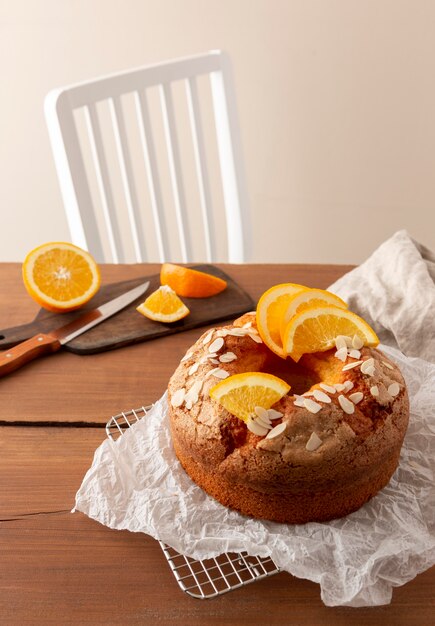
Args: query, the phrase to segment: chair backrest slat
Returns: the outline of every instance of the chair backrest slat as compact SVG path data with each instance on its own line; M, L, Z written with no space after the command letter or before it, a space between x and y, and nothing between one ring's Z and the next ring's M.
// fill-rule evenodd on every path
M142 149L149 191L151 209L154 223L159 260L162 263L169 258L169 244L165 220L163 219L164 213L163 203L159 173L155 148L154 137L150 120L149 109L145 90L139 92L135 92L135 98L140 140Z
M216 260L216 251L213 239L210 234L214 232L213 219L213 210L206 156L198 94L196 78L192 77L186 80L186 90L193 144L198 183L201 210L205 236L206 258L207 262L212 262Z
M251 234L233 85L229 61L223 52L213 51L206 54L128 71L52 91L46 97L45 114L72 241L92 252L98 262L153 261L156 254L159 261L214 261L244 262L248 260ZM226 226L226 253L217 239ZM214 127L203 126L214 115ZM200 83L201 77L208 77L211 81ZM86 123L81 134L80 119ZM155 92L159 102L151 100ZM204 103L209 105L204 117ZM180 92L175 83L185 88ZM123 210L128 216L122 220Z
M113 195L105 152L103 144L100 124L95 105L92 101L88 106L84 107L84 113L96 180L99 192L104 222L107 234L108 242L113 261L115 263L123 263L125 259L115 207Z

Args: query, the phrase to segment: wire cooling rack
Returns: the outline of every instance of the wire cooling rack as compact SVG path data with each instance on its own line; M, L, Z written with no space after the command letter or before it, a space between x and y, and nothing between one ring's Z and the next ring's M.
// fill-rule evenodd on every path
M244 553L223 553L217 557L199 561L181 554L163 542L159 541L160 546L167 561L181 590L192 597L200 599L212 598L238 588L278 573L279 569L274 563L270 557L262 558ZM144 417L151 406L146 406L113 416L106 425L106 431L109 438L116 440L129 428L136 422Z

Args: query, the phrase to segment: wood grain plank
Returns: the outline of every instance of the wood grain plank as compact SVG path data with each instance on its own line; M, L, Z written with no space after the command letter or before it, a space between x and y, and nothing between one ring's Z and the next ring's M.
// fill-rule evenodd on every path
M70 511L74 505L76 493L88 468L92 462L94 451L106 437L105 428L31 427L21 427L1 426L0 434L0 520L53 511Z
M100 354L81 356L64 352L38 360L11 374L0 382L0 422L61 422L104 423L115 413L151 403L162 395L169 379L181 357L202 331L196 329L186 332ZM295 282L324 288L352 267L349 266L294 265L220 265L224 271L234 278L255 300L271 285L281 282ZM19 264L0 264L0 281L3 293L8 293L8 306L0 307L0 327L7 327L30 321L35 315L38 309L27 295L22 284ZM113 282L140 277L157 271L160 266L139 264L124 266L102 266L103 282Z
M394 590L392 605L375 608L327 608L321 603L319 585L282 573L214 599L203 601L189 597L179 589L157 543L145 535L106 529L79 513L45 516L1 523L0 529L0 552L3 558L0 573L0 622L9 625L26 623L39 624L200 624L232 625L239 624L297 624L301 626L331 625L338 626L358 625L377 626L381 624L426 626L433 621L435 606L433 590L435 582L435 568L424 573L403 587Z

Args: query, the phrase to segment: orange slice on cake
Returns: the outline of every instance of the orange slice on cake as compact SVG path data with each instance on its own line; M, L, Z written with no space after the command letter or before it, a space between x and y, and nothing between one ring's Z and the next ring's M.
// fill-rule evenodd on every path
M294 315L285 329L283 339L283 349L294 361L298 362L303 354L326 351L335 347L335 338L340 335L352 337L356 334L366 346L375 347L379 344L379 339L371 327L360 317L347 309L341 308L334 305L326 305L324 306L312 306Z

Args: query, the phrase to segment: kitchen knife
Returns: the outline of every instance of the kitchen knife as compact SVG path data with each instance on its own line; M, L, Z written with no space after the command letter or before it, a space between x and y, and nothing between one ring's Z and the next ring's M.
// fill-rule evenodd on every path
M147 290L150 283L146 282L114 299L109 301L97 308L86 312L71 322L46 334L40 333L0 354L0 377L12 372L37 357L57 351L66 343L117 313L143 295Z

